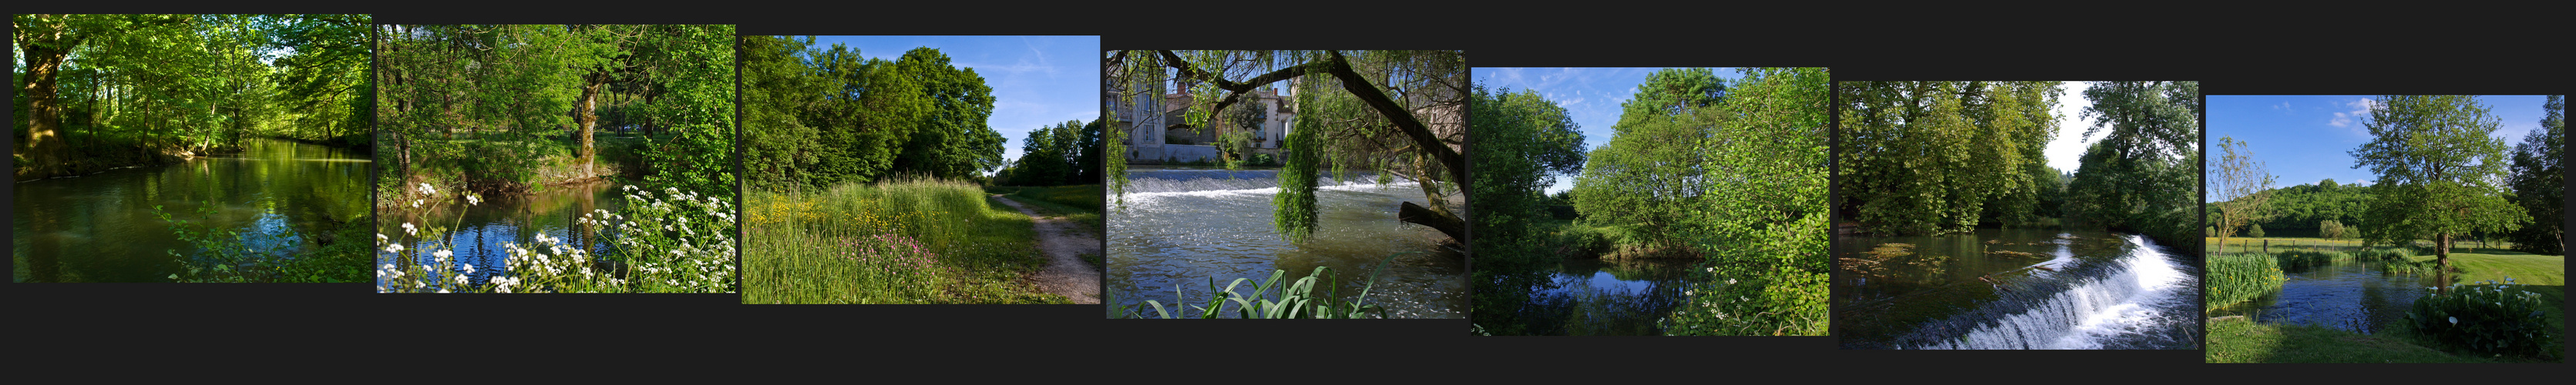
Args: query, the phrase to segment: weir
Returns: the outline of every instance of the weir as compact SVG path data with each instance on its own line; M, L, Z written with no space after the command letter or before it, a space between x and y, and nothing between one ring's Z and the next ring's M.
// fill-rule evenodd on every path
M2166 251L2139 235L2123 235L2126 251L2109 260L2076 258L2066 245L2059 246L2058 257L2020 274L1997 274L2005 278L1993 280L1999 298L1958 314L1926 323L1892 341L1895 346L1911 349L2187 349L2197 347L2197 340L2191 337L2190 322L2195 315L2197 275L2192 269L2170 260Z

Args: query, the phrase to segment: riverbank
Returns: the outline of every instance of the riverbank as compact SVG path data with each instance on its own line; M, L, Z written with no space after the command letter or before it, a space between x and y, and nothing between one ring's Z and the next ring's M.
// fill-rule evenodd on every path
M743 250L743 302L756 304L819 303L861 304L953 304L1072 303L1072 298L1042 290L1032 279L1045 272L1050 260L1038 248L1039 235L1030 216L998 205L977 185L960 181L910 180L861 184L842 184L823 191L792 194L752 193L744 199L751 211L743 220L749 243Z
M117 138L100 138L76 134L67 140L78 145L68 147L68 162L54 165L35 165L27 154L13 150L15 164L14 181L23 182L62 177L86 176L123 168L177 164L193 158L212 155L240 153L244 149L241 145L194 148L183 146L153 145L135 140Z
M2368 326L2368 334L2328 326L2266 323L2244 316L2221 316L2207 320L2207 358L2209 362L2329 362L2352 363L2413 362L2562 362L2564 357L2520 357L2471 351L2449 346L2412 330L2402 318ZM2451 253L2453 272L2448 274L2449 281L2464 284L2452 290L2476 290L2512 279L2511 289L2536 295L2542 319L2547 320L2546 330L2564 330L2564 257L2522 253L2498 249L2474 248ZM2319 253L2342 255L2345 248L2358 248L2358 241L2299 239L2293 249L2287 240L2275 239L2273 254ZM2424 254L2409 256L2393 265L2373 265L2371 274L2384 274L2385 266L2430 265L2436 256ZM2227 269L2214 264L2210 271L2212 282L2228 280L2230 276L2247 274L2243 268ZM2248 256L2267 262L2274 258L2263 253L2258 239L2247 253L2231 247L2229 257ZM2280 295L2284 288L2276 284L2259 293L2230 295L2248 298ZM2363 301L2369 298L2309 298L2302 301ZM2360 261L2389 254L2370 250L2371 257L2354 257ZM2279 267L2257 273L2281 274ZM2417 296L2430 291L2404 290ZM2563 349L2552 346L2547 352Z

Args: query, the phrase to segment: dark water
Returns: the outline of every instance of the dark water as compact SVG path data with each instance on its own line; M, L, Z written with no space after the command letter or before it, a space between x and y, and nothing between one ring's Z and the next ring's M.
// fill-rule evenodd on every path
M1838 269L1834 288L1837 334L1849 349L2196 349L2197 272L2173 259L2171 252L2141 236L2092 231L2014 230L1983 229L1968 235L1925 237L1875 237L1843 235L1834 246Z
M546 186L541 190L523 195L485 196L486 200L478 205L453 204L416 211L388 209L379 223L379 232L400 239L406 238L402 224L409 223L455 230L443 234L423 233L423 238L408 242L405 253L418 264L429 265L433 254L442 244L453 245L454 257L460 262L474 266L471 281L478 284L506 271L507 243L533 249L538 248L535 235L544 234L596 253L607 250L606 245L598 241L597 231L585 228L577 222L585 214L597 216L596 210L617 211L624 201L617 184L600 182L567 186ZM439 194L453 194L442 189Z
M175 165L122 168L90 175L15 183L13 209L13 282L168 282L170 275L183 271L182 260L169 253L194 254L195 245L183 241L152 211L156 204L176 218L247 232L287 235L277 244L253 244L257 247L304 250L314 247L340 220L367 220L371 162L368 156L348 150L278 140L256 139L247 141L241 154L197 158ZM217 211L212 218L202 218L197 209L211 204Z
M2316 325L2368 334L2402 319L2415 300L2439 285L2434 276L2387 274L2380 272L2374 263L2343 260L2285 273L2286 278L2281 291L2216 311L2213 315L2243 315L2262 323Z
M1353 297L1366 283L1367 274L1390 254L1420 252L1395 257L1365 301L1387 307L1389 318L1463 318L1468 302L1463 259L1437 245L1444 236L1433 229L1396 220L1399 202L1424 202L1420 188L1408 181L1377 185L1373 176L1348 182L1326 181L1318 193L1318 225L1310 241L1291 244L1274 231L1271 202L1276 193L1276 171L1172 170L1131 170L1123 204L1111 202L1107 216L1107 286L1119 305L1137 305L1153 299L1172 307L1177 287L1185 299L1202 305L1209 297L1208 280L1213 277L1220 288L1236 278L1266 279L1274 270L1288 270L1287 280L1299 279L1322 265L1340 274L1340 294Z
M1549 335L1662 335L1659 321L1688 298L1684 293L1695 260L1634 260L1606 261L1594 259L1574 259L1561 262L1554 273L1552 286L1532 289L1529 302L1522 305L1516 318L1524 323L1532 334Z

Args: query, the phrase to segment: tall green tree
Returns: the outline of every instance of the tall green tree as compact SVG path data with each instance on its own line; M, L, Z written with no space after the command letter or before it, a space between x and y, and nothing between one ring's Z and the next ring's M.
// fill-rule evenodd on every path
M2565 159L2564 130L2564 95L2548 95L2544 107L2544 115L2537 130L2528 134L2514 147L2509 184L2513 191L2513 202L2524 209L2534 222L2509 235L2517 250L2543 254L2564 255L2565 188L2563 163Z
M1707 68L1661 69L1648 75L1629 102L1623 103L1623 112L1609 142L1591 152L1581 174L1575 178L1574 206L1588 218L1607 223L1636 224L1655 241L1669 241L1670 229L1694 217L1693 206L1699 203L1706 171L1705 156L1698 147L1716 127L1692 120L1691 115L1724 99L1726 84Z
M980 178L983 172L994 170L1002 163L1003 145L1007 140L986 124L996 101L982 78L971 69L956 68L938 49L923 47L906 52L893 64L902 77L918 80L932 107L926 118L916 124L912 136L895 159L892 169L899 173L912 173L941 178Z
M2096 121L2085 133L2085 138L2102 137L2080 158L2080 166L2069 186L2069 215L2116 230L2136 231L2180 249L2197 249L2200 238L2195 234L2200 176L2199 118L2202 107L2197 81L2112 81L2092 83L2083 95L2094 104L2082 113Z
M1495 334L1526 334L1517 320L1517 304L1526 303L1530 291L1554 282L1550 271L1557 261L1535 223L1549 219L1542 194L1554 177L1577 175L1584 164L1583 133L1564 108L1532 91L1489 90L1479 84L1470 103L1469 135L1476 138L1478 150L1468 154L1475 170L1468 188L1468 211L1473 213L1471 248L1477 253L1473 275L1475 290L1474 320Z
M1940 234L1966 232L1983 221L2010 222L2027 221L2037 211L2040 185L2029 165L2046 163L2041 151L2056 134L2056 117L2050 113L2060 86L2055 82L1844 82L1837 85L1843 103L1839 179L1844 185L1836 207L1860 222L1866 232L1896 234Z
M2369 225L2360 234L2370 243L2406 245L2417 239L2433 238L2440 266L2447 268L2453 237L2469 233L2513 230L2530 219L2523 211L2506 200L2502 182L2506 162L2504 140L2491 136L2500 123L2485 106L2466 95L2388 95L2380 97L2364 126L2375 139L2351 151L2356 168L2369 168L2376 176L2377 199L2368 211Z

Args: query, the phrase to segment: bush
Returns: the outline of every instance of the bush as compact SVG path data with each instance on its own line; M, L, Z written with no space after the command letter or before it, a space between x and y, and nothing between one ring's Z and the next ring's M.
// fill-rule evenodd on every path
M2217 237L2214 226L2208 226L2210 227L2205 227L2204 232L2205 237Z
M2526 291L2510 277L2504 282L2485 281L2477 285L2453 285L2447 294L2428 286L2426 296L2417 300L2406 316L2409 324L2416 332L2452 346L2481 352L2539 357L2555 353L2559 336L2551 329L2539 294Z
M2327 239L2343 239L2351 236L2345 227L2337 221L2333 220L2325 220L2320 222L2320 237Z
M2250 225L2247 233L2248 237L2257 238L2265 238L2265 232L2260 224L2253 224Z
M2281 270L2294 272L2303 271L2318 266L2325 265L2337 260L2350 260L2354 257L2343 252L2304 250L2286 250L2272 255Z

